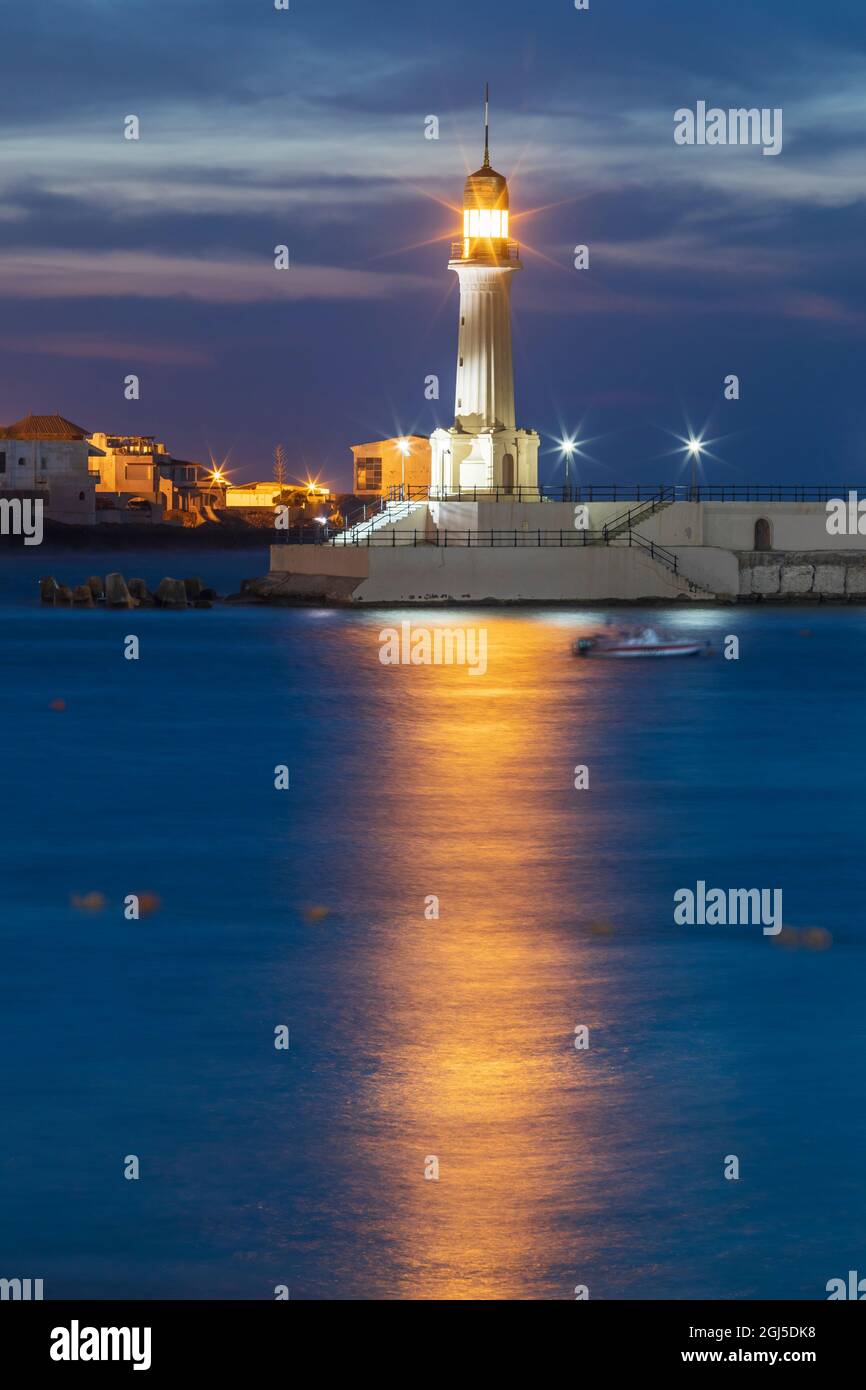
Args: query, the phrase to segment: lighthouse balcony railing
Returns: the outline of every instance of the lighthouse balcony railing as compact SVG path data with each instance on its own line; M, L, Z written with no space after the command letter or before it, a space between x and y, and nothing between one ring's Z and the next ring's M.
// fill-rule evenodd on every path
M518 241L501 238L471 237L452 241L450 259L456 261L471 259L482 260L518 262L520 258L520 247Z

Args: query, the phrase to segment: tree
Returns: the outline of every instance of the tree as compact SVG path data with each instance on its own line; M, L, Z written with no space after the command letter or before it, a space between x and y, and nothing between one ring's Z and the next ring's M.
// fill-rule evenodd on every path
M278 444L275 449L274 454L274 481L281 489L285 487L286 483L286 458L284 448L282 444Z

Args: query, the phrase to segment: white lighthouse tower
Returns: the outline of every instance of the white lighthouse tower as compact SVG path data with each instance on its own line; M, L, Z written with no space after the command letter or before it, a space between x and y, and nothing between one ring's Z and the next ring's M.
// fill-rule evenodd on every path
M506 178L491 167L489 155L489 91L485 97L485 144L483 166L465 181L462 239L452 244L449 268L457 273L460 286L460 316L454 426L432 433L431 497L472 499L481 495L534 500L537 495L537 460L539 437L534 431L516 428L510 311L511 279L521 267L518 243L509 237L509 196Z

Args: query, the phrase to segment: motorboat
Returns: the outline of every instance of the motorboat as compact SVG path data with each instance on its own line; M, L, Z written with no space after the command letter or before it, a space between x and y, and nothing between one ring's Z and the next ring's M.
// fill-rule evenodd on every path
M646 627L633 632L606 633L599 636L580 637L572 645L572 653L577 656L601 656L615 658L657 658L697 656L710 650L708 643L691 640L687 641L678 640L651 627Z

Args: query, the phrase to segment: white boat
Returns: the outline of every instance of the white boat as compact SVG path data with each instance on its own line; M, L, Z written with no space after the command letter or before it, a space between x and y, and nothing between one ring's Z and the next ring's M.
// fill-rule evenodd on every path
M597 655L614 658L637 659L697 656L709 649L709 644L693 641L678 641L665 634L661 634L650 626L637 632L605 635L577 639L572 645L572 653L577 656Z

